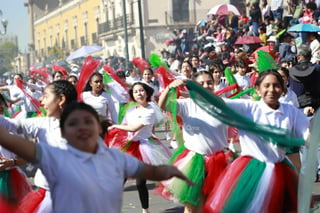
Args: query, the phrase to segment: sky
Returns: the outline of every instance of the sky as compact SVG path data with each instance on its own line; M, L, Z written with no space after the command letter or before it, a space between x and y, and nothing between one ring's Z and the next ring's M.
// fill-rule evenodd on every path
M0 9L2 11L2 15L1 20L4 18L8 20L7 33L13 35L17 35L18 37L18 42L19 50L23 53L27 52L28 47L27 49L29 38L29 34L28 11L27 7L24 7L24 2L27 2L27 0L0 0L1 4ZM3 32L4 30L2 23L0 25L0 31Z

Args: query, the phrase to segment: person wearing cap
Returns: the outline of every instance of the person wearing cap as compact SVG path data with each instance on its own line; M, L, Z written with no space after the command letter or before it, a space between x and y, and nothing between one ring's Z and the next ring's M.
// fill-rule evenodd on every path
M299 104L299 108L312 107L314 111L318 109L320 105L320 88L318 85L320 81L320 65L315 65L310 62L311 56L311 50L308 45L303 44L298 47L297 52L297 64L290 68L289 69L290 77L289 84L292 89L297 95Z
M268 37L270 38L267 39L267 45L271 45L275 46L275 45L277 42L277 37L272 35Z

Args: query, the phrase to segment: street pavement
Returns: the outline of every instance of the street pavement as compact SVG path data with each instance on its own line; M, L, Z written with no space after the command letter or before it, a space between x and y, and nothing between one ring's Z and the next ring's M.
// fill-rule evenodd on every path
M151 213L183 213L183 205L179 204L167 200L161 197L162 196L155 195L152 189L154 189L156 183L148 180L147 185L149 189L149 209ZM126 184L125 183L123 202L122 213L141 213L142 211L138 195L138 192L135 185L135 180L128 180ZM163 126L159 126L161 127L156 128L156 134L158 138L162 141L168 146L170 146L170 141L166 141L166 135ZM320 206L320 182L314 183L313 192L316 201L316 205ZM316 213L320 213L320 207L313 212Z
M148 180L147 184L149 191L149 209L151 213L182 213L183 211L183 206L179 204L176 204L161 197L162 196L154 195L153 189L154 189L156 183ZM126 184L125 183L123 202L122 209L122 213L140 213L142 212L141 205L139 200L138 193L137 188L136 190L135 180L128 180Z
M157 183L152 181L147 181L147 186L149 190L149 207L150 213L183 213L183 205L169 201L165 199L158 195L155 195L153 191ZM138 192L135 184L135 180L128 180L125 185L124 190L123 204L122 213L141 213L142 211L141 204L140 204ZM164 127L165 126L161 126L157 128L155 133L157 137L169 147L171 142L166 140L166 133Z

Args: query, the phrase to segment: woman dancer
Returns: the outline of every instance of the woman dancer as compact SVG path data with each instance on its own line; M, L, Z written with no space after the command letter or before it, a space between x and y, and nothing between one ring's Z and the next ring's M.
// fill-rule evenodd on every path
M152 134L152 130L156 122L156 113L153 106L149 103L153 93L153 89L147 85L141 82L136 82L129 91L129 95L136 104L137 105L130 108L125 115L122 124L118 125L113 125L109 127L110 133L105 140L109 146L118 148L146 163L157 165L165 164L168 160L171 154L167 147L157 138ZM138 178L136 182L139 194L140 201L142 206L143 212L148 212L149 204L149 197L145 179ZM122 138L116 137L122 134Z
M64 140L62 140L59 125L59 120L62 112L66 105L77 100L77 93L75 88L72 84L65 80L59 80L48 84L44 91L43 95L41 98L41 102L47 114L47 117L38 117L18 120L6 118L0 115L0 126L5 127L8 131L19 134L23 134L32 138L41 143L46 143L51 146L66 149L66 144ZM51 212L52 210L51 200L48 183L40 170L37 170L34 180L34 184L40 189L38 190L27 194L20 204L20 208L26 212Z
M153 70L150 68L145 68L142 73L142 82L146 84L154 90L153 94L152 95L152 99L157 102L158 98L159 89L157 85L156 85L152 79L154 74L153 75Z
M205 206L205 212L230 212L234 211L241 212L297 212L297 186L298 174L292 165L286 159L286 146L290 146L293 141L287 139L278 144L279 138L274 141L253 133L239 129L239 135L242 152L240 156L228 167L224 176L220 179L207 200ZM261 101L256 102L241 99L235 100L224 99L224 101L233 109L245 117L257 123L284 129L292 132L294 138L302 138L307 139L309 134L309 122L305 115L294 106L280 103L279 99L285 90L283 80L281 76L277 71L271 70L267 70L262 72L257 80L256 85L257 92L262 97Z
M185 205L184 212L202 212L202 206L205 200L207 193L211 191L218 177L229 163L231 159L230 151L227 155L227 126L208 114L193 102L191 98L177 99L177 114L182 117L183 129L183 134L184 144L179 148L175 152L170 160L172 164L176 166L190 179L196 184L193 186L188 186L175 178L168 181L163 182L158 186L157 191L164 197L171 200L177 200ZM212 74L206 71L198 71L193 77L194 80L211 93L214 91L214 80ZM180 80L175 80L167 87L161 95L159 101L159 106L165 110L165 102L167 101L169 89L184 86L184 81ZM175 109L168 109L172 111Z
M0 144L27 160L32 162L41 168L47 178L51 191L53 203L53 212L74 212L83 213L92 212L101 213L99 212L117 213L121 211L122 196L123 190L123 179L127 177L134 177L155 180L161 180L168 179L174 176L182 178L192 184L181 172L174 167L170 166L153 166L145 164L132 157L122 153L117 150L107 148L100 137L102 130L97 112L90 106L84 103L74 102L66 107L61 116L60 124L61 134L67 141L66 150L53 147L43 143L39 143L35 144L17 136L10 135L5 128L0 127L0 131L1 135Z
M107 94L104 90L103 78L102 74L96 72L91 75L91 76L82 94L83 101L88 104L92 106L98 113L101 116L102 120L111 120L113 124L114 123L118 123L118 117L117 113L115 109L114 103L112 99L109 94Z

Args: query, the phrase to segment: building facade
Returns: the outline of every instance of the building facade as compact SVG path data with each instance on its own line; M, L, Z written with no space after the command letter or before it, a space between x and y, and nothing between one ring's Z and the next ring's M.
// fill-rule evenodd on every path
M30 0L24 5L28 8L31 34L29 47L31 64L48 58L49 50L55 46L60 47L66 57L75 50L84 45L100 45L105 47L103 51L99 54L104 58L114 55L123 57L127 56L130 59L141 56L144 51L147 58L151 52L159 52L160 48L166 48L165 41L173 37L173 30L178 29L193 30L200 19L205 19L209 10L214 6L221 3L227 3L240 4L243 1L207 0L138 0ZM238 5L241 10L245 9L242 5Z

